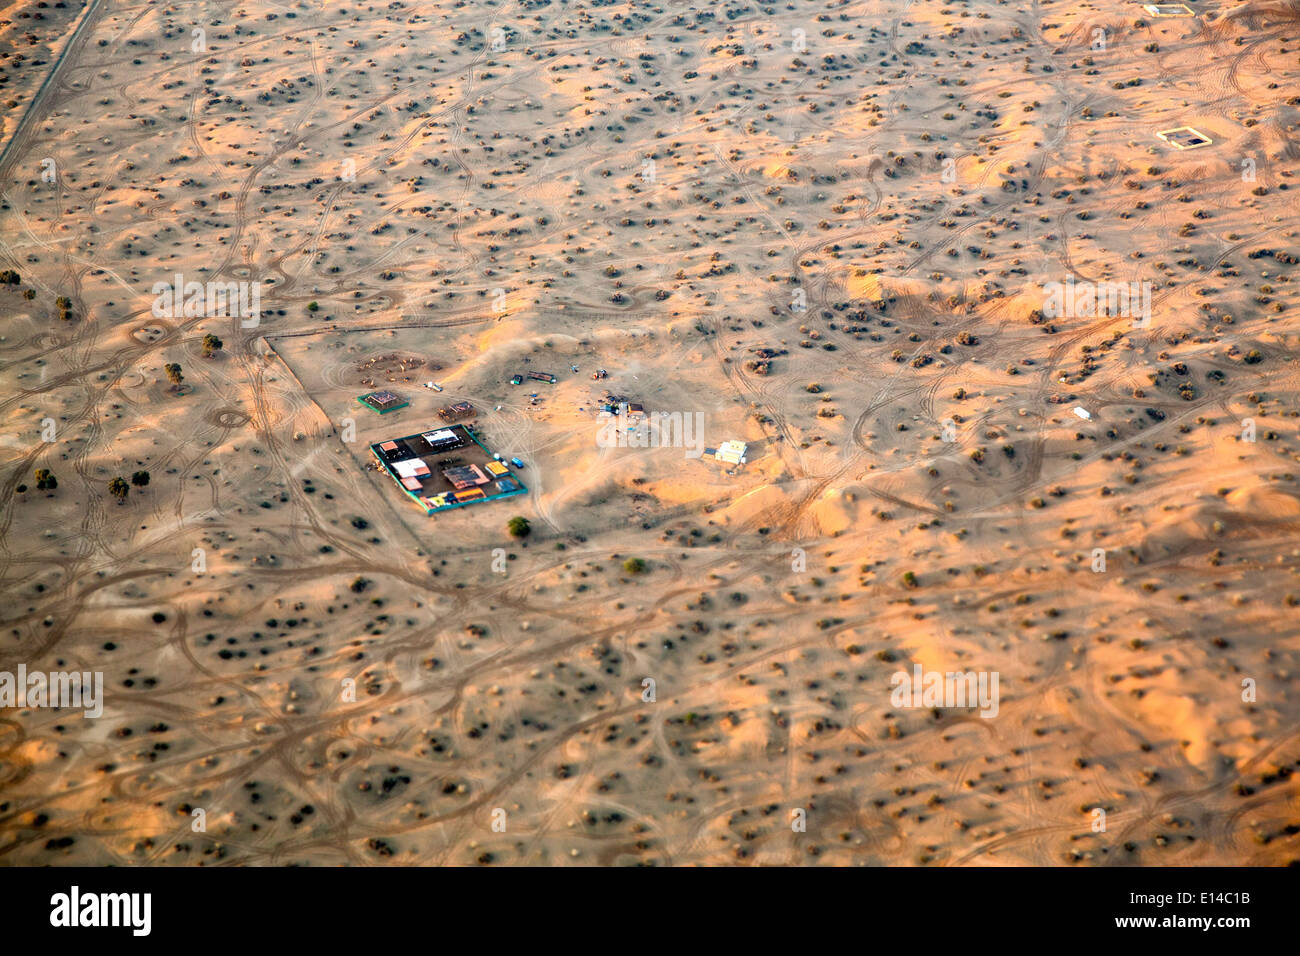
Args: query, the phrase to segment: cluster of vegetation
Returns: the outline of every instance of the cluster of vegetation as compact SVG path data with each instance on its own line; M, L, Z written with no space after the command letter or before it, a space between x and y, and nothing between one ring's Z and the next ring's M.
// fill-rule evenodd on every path
M58 481L49 469L42 468L35 471L35 479L37 489L45 491L52 491L58 488ZM16 492L21 493L26 492L29 487L25 484L20 484L16 486Z
M213 334L209 333L204 336L202 343L202 353L205 358L211 358L215 353L223 348L223 343L221 339ZM179 372L179 366L177 368Z
M0 271L0 285L8 285L15 286L21 283L21 278L19 273L13 270L8 269ZM28 288L22 291L24 298L28 300L34 300L36 297L36 290L32 288Z
M127 498L131 485L141 489L150 483L150 474L146 471L137 471L132 475L129 486L127 480L120 476L114 478L109 482L108 491L121 502Z

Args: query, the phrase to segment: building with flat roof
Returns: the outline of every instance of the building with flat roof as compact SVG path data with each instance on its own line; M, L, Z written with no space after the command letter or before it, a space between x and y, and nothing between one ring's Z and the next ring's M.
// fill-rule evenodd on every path
M747 462L747 444L738 440L728 440L720 445L715 453L715 459L731 464L742 464Z
M443 475L453 486L457 491L487 483L490 479L477 465L469 464L450 467L443 470Z
M435 431L425 433L421 436L428 444L432 448L439 451L450 450L461 447L465 442L451 429L446 428Z

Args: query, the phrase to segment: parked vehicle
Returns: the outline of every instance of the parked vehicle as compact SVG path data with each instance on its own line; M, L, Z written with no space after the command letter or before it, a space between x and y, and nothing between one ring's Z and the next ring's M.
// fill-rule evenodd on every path
M512 465L517 469L521 469L525 467L525 463L521 459L517 457L512 457L510 460Z

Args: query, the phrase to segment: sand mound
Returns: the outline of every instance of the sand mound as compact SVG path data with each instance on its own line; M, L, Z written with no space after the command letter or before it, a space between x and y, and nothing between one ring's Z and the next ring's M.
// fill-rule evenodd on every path
M836 488L829 488L810 505L808 513L816 522L822 534L837 535L846 531L861 523L862 504L856 500L856 494Z
M786 509L790 506L789 494L774 485L766 485L748 492L726 507L714 513L713 518L719 523L729 526L759 526L771 520L773 514Z
M1220 22L1226 25L1239 23L1251 29L1257 29L1270 24L1293 22L1300 19L1300 3L1295 0L1279 0L1279 2L1252 2L1236 8L1225 14Z
M1275 519L1291 519L1300 516L1300 499L1273 488L1258 486L1233 490L1225 498L1225 503L1234 511L1249 519L1265 521Z
M1214 532L1218 509L1203 504L1191 514L1168 519L1150 529L1143 537L1137 549L1144 562L1158 561L1183 555L1193 550L1203 550L1196 545L1207 547Z

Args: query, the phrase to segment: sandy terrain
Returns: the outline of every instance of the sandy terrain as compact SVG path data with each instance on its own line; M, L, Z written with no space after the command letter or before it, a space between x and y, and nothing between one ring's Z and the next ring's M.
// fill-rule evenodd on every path
M0 265L20 278L0 288L0 669L102 671L104 714L17 705L0 710L0 864L466 864L1275 865L1300 861L1300 331L1296 282L1300 260L1300 13L1294 5L1191 2L1194 17L1151 17L1135 2L682 2L168 3L101 0L24 124L78 10L12 3L0 24L8 144L0 161ZM438 408L469 400L487 445L524 461L528 495L426 517L370 466L368 443L437 426ZM703 415L705 445L747 441L749 461L736 467L674 447L601 447L599 405L608 393L653 410ZM997 716L964 706L897 705L891 679L915 669L998 675ZM256 324L208 312L156 316L154 286L187 281L255 283L262 307ZM1044 312L1047 287L1064 283L1146 283L1151 317ZM396 390L411 404L381 417L355 401L373 387ZM1181 151L1154 134L1184 125L1213 142ZM23 15L40 9L45 55L33 65ZM116 500L108 483L144 470L151 480ZM554 373L557 384L508 381L531 370ZM519 514L533 532L512 540L505 525Z

